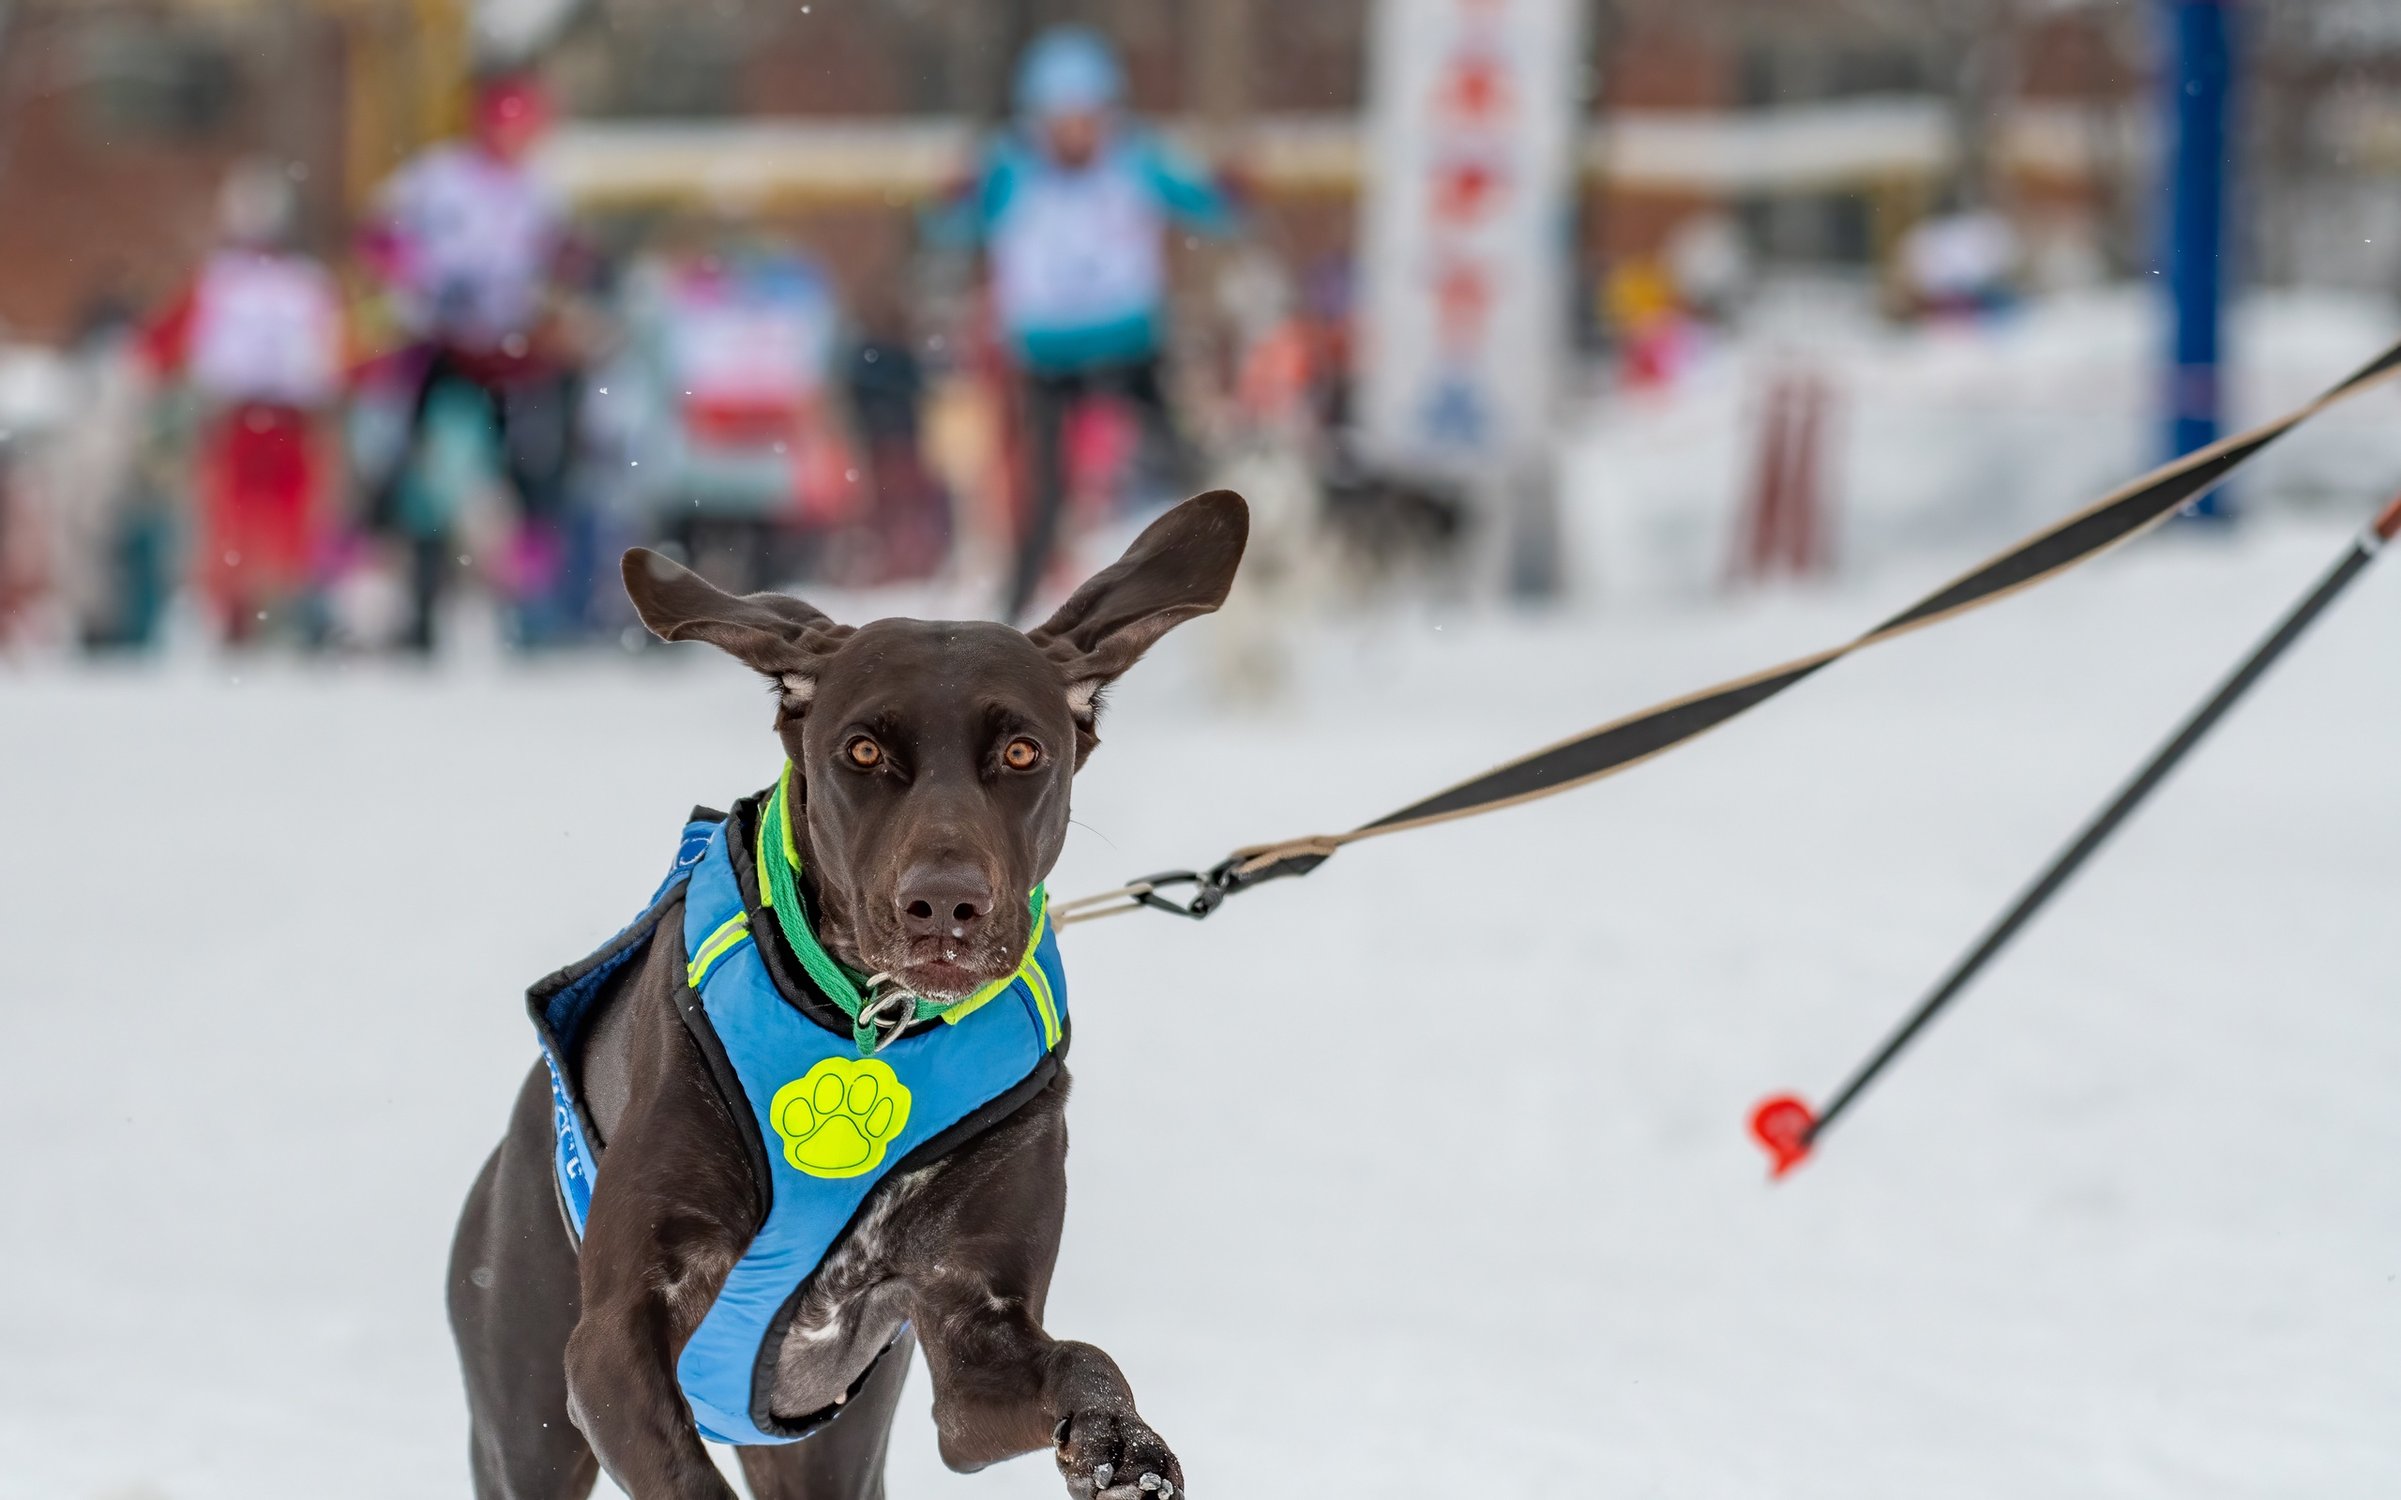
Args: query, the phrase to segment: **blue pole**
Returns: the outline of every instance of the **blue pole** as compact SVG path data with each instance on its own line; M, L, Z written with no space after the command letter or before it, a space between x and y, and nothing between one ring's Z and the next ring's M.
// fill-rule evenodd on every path
M2226 268L2228 201L2231 175L2235 0L2163 0L2167 30L2163 125L2166 136L2166 269L2174 320L2165 394L2170 456L2181 456L2216 441L2221 429L2221 328ZM2196 503L2193 514L2223 521L2232 519L2233 507L2222 488Z

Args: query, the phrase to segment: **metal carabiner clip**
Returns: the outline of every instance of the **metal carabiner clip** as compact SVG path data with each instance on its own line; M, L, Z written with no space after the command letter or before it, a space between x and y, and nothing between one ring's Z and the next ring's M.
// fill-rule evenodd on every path
M1133 898L1142 906L1196 920L1208 917L1223 901L1227 890L1213 876L1190 870L1179 870L1145 876L1131 884L1142 888ZM1188 902L1177 902L1155 894L1161 886L1194 885L1198 888Z

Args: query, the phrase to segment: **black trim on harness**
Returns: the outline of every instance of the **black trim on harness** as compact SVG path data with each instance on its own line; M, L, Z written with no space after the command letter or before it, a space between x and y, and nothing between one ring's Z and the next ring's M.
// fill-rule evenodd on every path
M763 1225L771 1207L771 1164L738 1074L706 1014L699 993L679 976L672 991L679 1019L701 1053L717 1096L744 1147L759 1223ZM680 928L676 937L680 959L684 957Z
M686 882L678 881L608 942L592 954L537 981L526 992L527 1011L549 1057L557 1059L559 1082L587 1151L588 1166L596 1178L605 1143L590 1112L580 1080L578 1064L590 1012L606 992L608 979L638 958L670 914L680 914ZM553 1163L551 1174L554 1191L571 1244L581 1244ZM560 998L581 990L565 1009L557 1009Z
M905 1325L874 1355L863 1369L847 1386L842 1398L807 1415L789 1422L780 1421L768 1413L762 1421L755 1411L752 1419L769 1435L797 1440L811 1436L842 1414L848 1402L857 1397L885 1360L900 1344L907 1331Z

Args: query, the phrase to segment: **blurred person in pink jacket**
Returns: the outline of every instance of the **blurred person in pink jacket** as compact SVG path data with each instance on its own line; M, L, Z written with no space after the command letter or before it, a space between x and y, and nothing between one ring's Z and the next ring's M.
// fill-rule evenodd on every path
M260 163L230 173L221 196L221 244L143 340L150 362L163 377L179 379L196 398L194 582L223 639L241 644L277 623L313 635L309 601L337 468L328 455L323 422L342 394L347 356L343 302L338 284L322 262L289 246L294 204L283 173Z

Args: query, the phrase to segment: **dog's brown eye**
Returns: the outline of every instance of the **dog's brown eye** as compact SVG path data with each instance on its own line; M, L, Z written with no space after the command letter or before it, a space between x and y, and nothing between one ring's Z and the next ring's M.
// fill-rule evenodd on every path
M1040 763L1042 756L1041 747L1029 738L1019 737L1008 742L1002 753L1003 762L1010 768L1017 770L1030 770Z
M860 736L852 739L845 748L846 756L854 766L861 768L874 768L883 761L883 752L880 746L868 737Z

